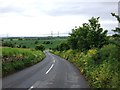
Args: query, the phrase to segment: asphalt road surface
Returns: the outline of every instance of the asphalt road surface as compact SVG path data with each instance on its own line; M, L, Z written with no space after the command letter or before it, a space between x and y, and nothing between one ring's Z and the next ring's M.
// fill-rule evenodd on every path
M28 88L30 90L33 88L89 88L87 81L84 78L80 73L78 69L74 68L76 67L64 59L60 57L50 53L47 51L45 51L46 57L44 60L39 63L35 65L18 72L3 78L2 80L2 84L3 88Z

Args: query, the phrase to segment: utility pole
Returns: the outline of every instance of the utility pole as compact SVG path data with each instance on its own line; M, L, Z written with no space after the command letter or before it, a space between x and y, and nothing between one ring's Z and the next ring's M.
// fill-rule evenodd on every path
M53 31L51 31L51 37L53 37Z
M59 30L58 32L58 38L59 36Z
M6 36L7 36L7 39L9 37L8 32Z
M54 38L53 37L53 31L51 31L51 35L50 39Z

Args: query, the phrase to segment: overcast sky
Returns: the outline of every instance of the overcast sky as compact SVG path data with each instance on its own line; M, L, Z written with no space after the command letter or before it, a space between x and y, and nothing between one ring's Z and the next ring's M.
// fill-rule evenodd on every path
M52 34L57 34L59 31L60 35L67 35L75 26L79 26L83 24L81 23L85 23L89 21L87 20L94 16L95 17L100 17L100 22L103 28L104 28L110 31L107 33L112 34L111 29L113 29L118 26L116 19L113 17L112 17L110 13L113 12L118 13L118 1L120 0L91 0L87 1L83 0L0 0L0 36L7 36L7 34L10 36L37 36L50 35L52 31L54 33Z

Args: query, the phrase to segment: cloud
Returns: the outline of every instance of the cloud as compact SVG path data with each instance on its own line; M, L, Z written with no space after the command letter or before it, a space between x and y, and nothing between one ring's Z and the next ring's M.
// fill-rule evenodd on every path
M93 16L97 17L100 16L100 22L105 29L109 29L109 31L114 28L117 24L116 19L112 17L110 13L113 12L117 13L118 5L117 7L117 2L109 1L98 2L94 0L88 1L88 2L84 0L0 0L0 26L1 24L0 31L1 29L0 34L5 34L7 33L11 35L12 36L29 36L45 34L50 34L52 30L54 34L55 33L58 33L58 30L61 33L68 33L72 31L70 30L76 26L79 26L83 24L81 23L85 23L88 22L88 18L89 19ZM114 0L116 1L118 0Z
M0 7L0 13L5 13L14 12L18 12L18 13L22 11L21 9L8 6L9 7Z
M27 14L26 12L30 11L34 11L35 14L35 12L40 13L39 16L42 13L47 14L53 16L70 15L79 15L83 14L88 16L89 15L99 15L101 14L106 15L109 11L109 13L113 12L117 12L117 2L104 2L106 1L101 2L97 1L99 2L92 2L96 0L91 0L87 2L88 1L80 0L5 0L3 1L2 1L0 6L4 6L2 7L0 7L0 11L3 12L17 11L18 13L22 13L24 16L24 13ZM24 10L23 11L25 12L18 12L20 11ZM31 14L29 13L28 13L29 15Z
M92 2L92 1L96 1L94 0L90 0L91 2L85 2L87 1L81 0L56 0L58 1L54 0L18 0L20 1L16 0L5 0L1 2L0 6L3 6L1 7L0 8L0 13L7 13L14 12L18 13L22 15L34 16L43 14L44 16L44 14L52 16L57 16L72 15L76 15L93 16L98 16L105 17L104 19L110 17L108 17L111 12L113 12L117 13L118 8L117 3L118 2ZM32 14L35 13L37 14Z
M83 15L87 17L98 16L99 16L105 19L109 19L110 17L110 13L113 12L117 13L118 8L117 6L117 2L106 2L102 3L90 2L84 3L86 2L78 2L80 3L76 2L72 3L73 2L69 2L65 3L60 3L53 6L56 7L44 13L48 13L46 14L53 16L57 16L72 15Z

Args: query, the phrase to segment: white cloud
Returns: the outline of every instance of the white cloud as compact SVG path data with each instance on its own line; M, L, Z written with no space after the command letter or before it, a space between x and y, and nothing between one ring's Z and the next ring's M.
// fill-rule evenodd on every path
M102 11L104 7L102 9L102 4L98 3L96 4L98 5L90 6L80 5L80 2L87 2L83 0L0 0L0 35L7 34L7 33L12 36L37 36L43 34L50 34L52 30L54 32L52 33L57 33L58 31L61 33L67 33L71 32L71 29L82 24L83 23L88 22L87 20L91 18L93 16L101 13L101 15L105 16L105 17L101 17L102 21L101 22L104 27L109 29L115 27L117 24L115 19L111 19L112 16L111 16L108 15L107 17L105 13L110 12L110 8L106 9L104 9L104 11L107 10L104 14ZM115 5L112 5L113 6L112 11L116 10L116 9ZM95 10L95 8L101 7L101 10ZM110 20L106 19L105 21L105 18L108 17L109 18L110 17ZM91 0L90 2L96 2L95 0ZM55 16L53 15L51 15L51 13L56 14ZM106 1L103 1L103 5L104 3ZM117 0L113 1L116 2L117 2ZM72 12L75 12L73 15ZM92 10L90 13L90 9ZM112 6L111 5L107 5L110 6ZM88 12L85 11L88 10ZM113 2L112 0L110 1ZM109 0L108 2L110 2ZM110 28L109 26L110 24ZM4 11L5 10L7 11ZM97 14L96 13L97 11ZM66 13L68 14L65 14ZM63 15L60 15L61 14Z

